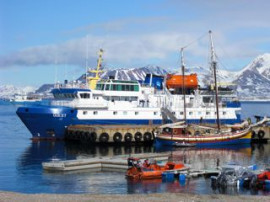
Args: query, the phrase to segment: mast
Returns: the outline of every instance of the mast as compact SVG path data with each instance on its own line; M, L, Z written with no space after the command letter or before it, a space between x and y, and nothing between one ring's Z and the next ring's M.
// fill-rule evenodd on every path
M97 82L100 78L100 75L98 75L104 71L102 69L101 71L102 61L103 61L102 56L104 51L102 50L104 49L100 49L98 54L98 58L96 70L89 70L90 73L94 73L96 75L93 77L88 77L89 83L89 88L91 89L95 89L96 87Z
M213 31L209 30L210 41L211 45L211 66L214 76L215 93L216 108L217 122L218 131L220 131L220 124L219 113L219 109L218 102L219 104L218 97L218 88L217 83L216 70L216 66L217 64L215 54L213 42L212 37L212 32Z
M86 59L85 64L86 62L85 66L86 70L85 68L85 84L87 87L87 79L88 65L88 57L89 53L88 46L88 35L87 35L86 50Z
M186 105L185 90L185 83L184 78L185 80L184 76L185 78L185 70L184 59L184 55L183 51L184 53L184 48L181 48L181 61L182 77L182 90L184 105L184 120L186 123Z

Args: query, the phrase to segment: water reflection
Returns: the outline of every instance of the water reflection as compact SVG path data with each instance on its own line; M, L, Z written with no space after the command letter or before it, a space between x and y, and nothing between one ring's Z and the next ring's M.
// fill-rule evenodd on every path
M49 173L43 172L41 163L56 158L63 160L82 158L89 158L101 156L131 155L138 153L159 152L158 149L152 146L95 146L76 143L57 141L55 142L41 141L39 142L32 142L30 146L25 150L17 160L17 183L21 184L20 189L21 192L34 193L42 192L47 193L94 193L98 194L107 193L119 194L128 193L160 193L167 192L176 193L181 192L203 194L260 194L262 193L255 190L250 190L229 188L225 190L217 189L211 189L210 178L195 178L187 179L184 185L177 180L173 182L162 182L162 180L151 180L135 182L126 179L124 172L95 172L87 170L75 172L55 173ZM259 168L265 167L269 162L270 145L261 145L256 144L252 145L244 145L235 147L223 148L168 148L171 153L171 158L175 161L189 163L193 168L202 169L212 169L229 162L237 162L244 165L257 164ZM24 185L27 180L29 184Z
M42 162L51 160L52 158L56 158L62 160L67 160L79 158L89 158L93 157L106 156L129 155L141 153L150 153L155 152L154 147L149 145L133 146L113 146L103 145L97 146L78 143L67 142L61 141L33 141L31 144L23 153L18 159L18 167L20 168L25 166L30 165L36 164L41 165Z

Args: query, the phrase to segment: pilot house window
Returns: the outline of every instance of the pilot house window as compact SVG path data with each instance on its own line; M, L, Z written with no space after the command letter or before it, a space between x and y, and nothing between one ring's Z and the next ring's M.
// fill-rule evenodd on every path
M88 93L80 93L80 97L83 99L85 99L90 98L90 94Z

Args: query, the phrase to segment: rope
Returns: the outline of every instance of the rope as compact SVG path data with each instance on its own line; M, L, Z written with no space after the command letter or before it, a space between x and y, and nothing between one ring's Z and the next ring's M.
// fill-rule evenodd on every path
M209 34L207 33L209 32L205 33L201 36L198 38L194 40L185 46L181 48L184 49L190 46L194 43L198 41L204 37L205 37L205 35Z

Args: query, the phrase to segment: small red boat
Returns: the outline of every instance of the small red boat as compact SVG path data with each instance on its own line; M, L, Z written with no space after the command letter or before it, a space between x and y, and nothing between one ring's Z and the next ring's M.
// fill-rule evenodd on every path
M128 158L128 165L129 167L126 173L126 177L130 179L137 180L157 179L161 179L162 177L162 173L167 171L174 170L182 170L187 168L182 164L181 163L177 164L173 162L167 162L164 166L160 166L155 163L157 162L149 163L147 159L145 160L143 164L141 163L140 159L134 158L130 157L132 158Z
M266 170L261 173L257 175L257 188L265 189L270 190L270 168L267 168Z

